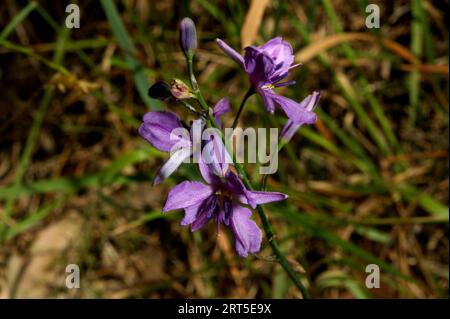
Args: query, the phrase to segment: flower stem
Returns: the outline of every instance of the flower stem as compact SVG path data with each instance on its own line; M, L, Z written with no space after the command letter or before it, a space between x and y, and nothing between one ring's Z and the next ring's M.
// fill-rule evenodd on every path
M254 90L253 87L250 87L246 93L239 107L238 111L234 120L232 124L232 128L235 129L236 125L237 127L238 120L240 116L246 102L249 97L254 94Z
M304 299L309 299L309 294L307 290L301 282L297 275L290 265L286 258L279 248L278 244L275 239L275 235L272 228L267 216L264 211L263 207L258 205L256 208L259 216L261 220L265 233L272 250L276 256L278 261L284 270L288 275L297 288L301 291ZM237 170L242 179L244 184L250 191L253 187L247 176L245 172L239 164L235 163Z
M194 92L198 91L198 84L195 77L193 70L193 55L190 55L187 59L187 63L189 78L191 85L191 86L194 91Z

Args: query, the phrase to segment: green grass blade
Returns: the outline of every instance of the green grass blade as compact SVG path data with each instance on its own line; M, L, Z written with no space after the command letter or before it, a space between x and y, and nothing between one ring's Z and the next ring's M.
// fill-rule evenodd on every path
M35 226L57 208L65 202L61 197L39 208L36 212L32 213L17 223L7 230L6 235L6 240L9 240Z
M279 216L297 224L303 228L307 234L323 239L331 245L340 247L344 251L367 262L376 264L389 273L405 280L410 280L410 277L404 274L394 266L376 257L357 245L342 239L340 237L324 228L317 225L309 219L307 215L301 214L289 208L290 209L278 210L275 211L282 211Z
M159 152L149 146L148 148L133 150L119 157L109 166L96 174L78 177L65 177L54 179L39 180L26 185L10 186L11 187L0 188L0 199L8 199L12 197L18 197L41 193L67 192L71 192L90 187L106 185L109 185L116 182L126 182L127 178L118 174L125 167L145 160L152 156L159 156L164 153Z
M423 34L422 21L422 16L423 16L421 0L412 0L411 3L411 10L413 18L411 28L411 45L410 43L411 52L418 58L420 58L422 54ZM410 73L408 81L410 108L409 120L411 124L414 124L416 120L417 114L419 112L419 108L420 80L420 74L417 70Z
M150 84L147 78L144 67L140 61L132 56L136 53L136 49L131 38L126 30L120 17L115 4L114 1L106 0L101 0L101 4L110 23L113 32L119 44L125 50L125 57L128 64L133 73L133 76L136 87L141 98L150 109L160 109L161 105L160 101L150 98L147 93Z
M48 87L45 91L34 120L19 162L18 168L15 175L13 183L13 189L18 188L21 184L32 156L39 134L42 125L48 108L53 97L54 91L53 87ZM66 28L61 28L57 46L53 58L53 62L56 64L61 64L64 54L65 43L66 43L70 33L70 29ZM15 200L15 195L14 195L7 198L5 206L4 213L1 217L0 224L0 241L4 240L5 231L8 227L8 222Z
M0 41L6 39L15 29L38 5L35 1L31 2L26 6L16 15L14 17L4 28L0 33Z

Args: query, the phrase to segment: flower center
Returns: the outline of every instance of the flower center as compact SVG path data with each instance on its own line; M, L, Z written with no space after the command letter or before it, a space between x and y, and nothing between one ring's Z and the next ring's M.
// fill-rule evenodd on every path
M273 84L266 84L268 85L264 85L260 88L265 89L274 89L275 87L275 85Z

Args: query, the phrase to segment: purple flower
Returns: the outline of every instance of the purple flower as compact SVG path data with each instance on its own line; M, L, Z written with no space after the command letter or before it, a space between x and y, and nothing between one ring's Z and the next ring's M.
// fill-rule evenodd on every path
M292 85L296 81L279 82L287 76L290 70L300 65L298 64L293 65L294 59L293 50L290 44L279 37L272 39L263 45L257 47L253 46L246 47L244 57L242 56L222 40L216 39L220 48L243 68L248 75L254 89L262 98L265 107L268 112L274 113L276 104L280 107L291 121L297 123L301 120L304 124L312 124L316 119L315 114L300 106L300 104L290 99L276 94L273 89L277 87Z
M249 253L257 253L260 249L262 234L256 223L250 219L251 211L242 205L248 205L255 209L257 205L286 199L287 195L275 192L248 191L236 173L230 170L227 164L222 162L220 168L217 168L218 161L213 161L213 165L206 164L202 159L199 164L201 175L207 184L195 181L185 181L177 185L170 190L162 212L166 212L178 209L184 209L186 213L180 225L189 226L193 232L203 227L211 220L215 220L218 230L222 223L229 228L235 239L235 249L240 256L247 257ZM214 144L216 138L212 138L207 145L213 145L210 150L214 153L225 146L220 142Z
M166 162L159 170L155 176L153 184L158 184L173 173L181 164L193 154L193 136L194 132L189 132L183 125L178 115L172 112L160 111L153 111L145 114L143 118L143 122L138 129L140 135L156 148L161 151L171 153L170 157ZM214 107L213 114L220 126L219 117L230 110L228 98L222 98ZM198 126L200 120L196 120Z
M143 121L139 128L139 134L157 149L164 152L171 152L171 155L168 161L163 165L155 176L153 183L158 184L173 173L181 164L186 159L190 157L192 144L190 135L188 130L184 129L180 119L177 114L171 112L159 111L155 111L144 114Z
M280 139L287 143L293 136L298 129L304 124L308 124L308 118L301 115L307 114L311 114L314 109L318 102L320 97L320 92L315 91L306 97L303 101L299 103L298 108L305 110L305 113L299 112L297 113L298 117L294 120L289 118L283 128L280 134Z
M217 124L221 128L222 125L221 124L220 117L231 110L230 105L229 99L226 97L224 97L216 103L213 109L213 115Z

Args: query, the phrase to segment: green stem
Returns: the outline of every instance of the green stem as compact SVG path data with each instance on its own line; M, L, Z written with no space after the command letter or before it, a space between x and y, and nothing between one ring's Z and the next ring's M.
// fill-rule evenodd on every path
M284 255L281 251L276 240L272 227L264 210L262 206L257 206L256 208L259 216L261 220L265 233L272 250L276 256L278 261L284 270L288 275L297 288L301 291L304 299L308 299L310 298L309 294L307 290L301 282L297 275L290 265L288 261ZM250 190L253 190L253 187L247 176L245 172L240 165L236 162L236 168L243 181L244 185Z
M190 75L189 79L191 84L192 89L196 92L198 91L198 86L193 70L193 56L191 53L191 55L187 57L187 61L188 73Z
M250 87L246 93L240 105L236 116L232 124L232 128L235 129L236 125L237 127L238 120L240 116L246 102L249 97L254 94L254 90L253 87Z

